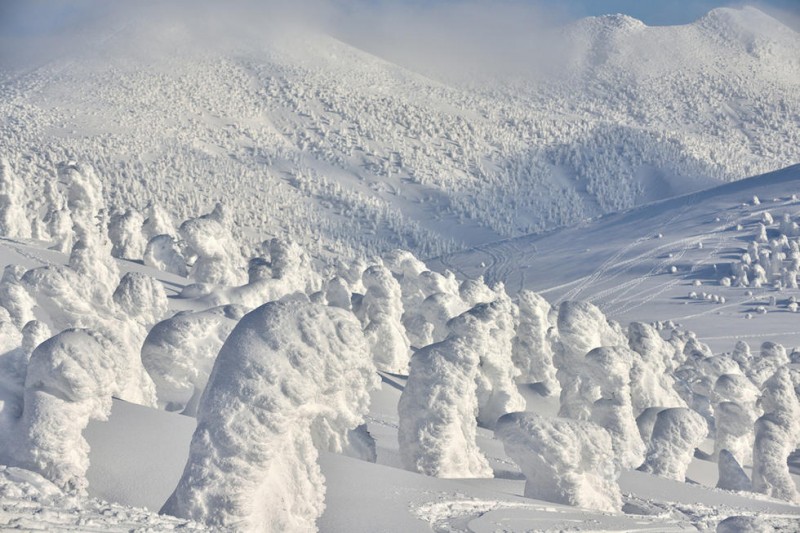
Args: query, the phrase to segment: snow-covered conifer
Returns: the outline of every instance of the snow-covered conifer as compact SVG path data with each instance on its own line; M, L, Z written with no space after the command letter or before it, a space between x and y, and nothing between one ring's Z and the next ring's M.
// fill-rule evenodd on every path
M687 469L696 449L706 437L708 430L706 422L701 415L688 408L669 408L660 411L657 415L647 449L646 458L639 470L679 481L684 482Z
M172 236L165 234L153 236L147 243L143 255L143 261L145 265L162 271L167 272L181 276L187 276L189 272L186 263L186 261L178 244Z
M8 162L5 158L0 157L0 235L10 238L21 238L26 239L31 237L31 224L25 209L25 188L23 183L12 170Z
M713 390L715 427L716 431L714 453L715 458L724 449L729 451L741 465L750 460L753 443L753 424L760 414L755 405L760 392L743 374L724 374L717 379Z
M418 350L411 359L408 381L398 404L399 424L398 433L399 449L404 466L409 470L432 476L450 478L492 477L492 470L476 443L478 406L476 381L479 373L480 355L473 347L469 337L453 334L443 341ZM454 331L478 329L481 318L468 311L452 320Z
M798 492L787 465L787 458L797 447L800 436L797 421L800 416L800 403L797 396L796 387L797 376L786 365L778 369L763 385L763 393L760 403L764 413L755 423L755 436L753 452L753 465L752 480L753 490L785 501L798 501Z
M4 307L8 311L13 322L17 328L21 328L28 322L35 319L34 310L36 303L21 280L25 272L25 268L15 265L9 265L4 269L0 283L0 306Z
M632 361L631 380L632 405L636 416L649 407L686 407L686 404L674 388L675 384L671 372L677 366L674 356L675 352L674 347L660 337L659 333L650 325L639 322L632 322L628 328L628 343L635 354Z
M500 418L495 429L495 436L502 441L507 455L519 466L526 478L525 497L611 512L620 512L622 505L622 498L618 483L619 467L612 451L611 439L606 431L592 423L560 418L546 418L533 413L510 413Z
M273 531L296 530L315 530L317 520L324 508L324 478L317 463L318 452L311 426L343 434L361 424L368 408L370 390L377 386L377 377L357 320L348 311L295 299L290 301L268 303L243 317L221 349L198 410L198 422L183 475L172 495L163 507L162 512L203 522L214 527ZM318 418L326 419L324 425L314 424Z
M512 360L521 373L517 380L521 383L541 383L549 393L557 393L560 387L556 375L555 367L553 361L551 328L555 325L550 323L549 317L552 306L541 296L531 291L521 291L518 296L519 316L519 323L513 343Z
M162 319L168 311L168 302L166 293L162 284L153 278L136 272L128 272L122 278L112 296L113 301L120 309L123 315L135 320L148 327Z
M525 410L525 399L520 395L515 381L520 372L513 364L512 355L516 315L516 309L507 295L503 292L491 303L477 305L467 312L479 320L472 323L454 319L449 325L452 335L463 338L479 356L479 371L477 379L478 419L484 426L492 428L499 417L507 413Z
M761 344L759 356L754 359L747 371L747 376L757 387L761 387L777 370L790 362L789 358L784 347L779 344L767 341Z
M16 429L17 441L11 454L17 464L38 472L64 490L84 493L88 484L85 476L89 465L89 447L82 435L83 430L91 419L105 419L110 412L112 395L115 389L115 363L108 351L107 340L87 330L66 330L39 345L33 352L28 365L24 389L23 410Z
M112 215L109 222L108 232L112 245L111 255L114 257L125 259L142 259L147 243L145 236L142 229L144 222L143 216L137 211L129 207L123 212Z
M152 202L147 206L146 213L146 218L143 223L142 230L145 236L148 240L158 235L169 235L173 237L177 235L172 218L166 210L158 204Z
M220 285L238 285L244 281L243 257L229 228L230 222L222 205L218 203L212 212L202 216L184 221L179 228L180 235L191 252L197 256L190 275L199 282Z
M181 411L191 416L196 413L197 405L206 386L217 355L225 340L245 313L244 307L234 305L226 305L198 312L183 312L156 324L149 332L141 348L141 357L142 363L155 384L159 407L172 411Z
M406 374L410 355L410 343L402 323L403 310L401 289L400 285L387 268L375 264L364 272L363 283L366 289L361 305L361 311L364 316L365 324L364 331L371 354L378 369L390 372Z

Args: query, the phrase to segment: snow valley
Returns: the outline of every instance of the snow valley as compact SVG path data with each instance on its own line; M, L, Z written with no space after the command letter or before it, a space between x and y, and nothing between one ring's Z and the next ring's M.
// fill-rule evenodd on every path
M443 531L797 531L800 527L796 450L800 441L800 300L800 34L753 7L716 9L688 26L651 27L624 15L589 18L541 30L557 47L557 66L542 60L528 70L451 70L349 43L348 34L308 25L252 24L204 5L183 20L156 6L98 15L56 49L24 62L4 61L0 76L0 341L0 528L24 530Z

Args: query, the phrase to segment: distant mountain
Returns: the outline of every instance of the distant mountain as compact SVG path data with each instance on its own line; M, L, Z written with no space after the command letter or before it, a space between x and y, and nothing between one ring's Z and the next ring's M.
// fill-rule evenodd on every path
M588 18L551 32L557 67L538 77L523 75L473 83L447 81L393 64L327 35L289 32L246 33L222 40L208 30L170 20L131 20L85 38L88 44L34 68L4 71L0 76L0 151L29 185L30 208L37 208L44 182L54 177L54 163L67 158L90 161L107 184L109 201L144 206L151 201L165 205L179 220L225 200L244 237L289 234L320 256L367 254L402 245L426 257L569 224L583 219L787 166L800 160L800 35L755 8L717 9L688 26L651 27L623 15Z

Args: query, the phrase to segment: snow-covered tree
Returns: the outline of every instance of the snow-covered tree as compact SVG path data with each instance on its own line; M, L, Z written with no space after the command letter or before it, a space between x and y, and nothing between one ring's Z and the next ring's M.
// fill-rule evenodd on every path
M797 447L800 440L800 431L796 422L800 416L800 403L797 396L796 387L797 376L786 365L778 369L763 385L760 403L764 413L755 423L755 436L753 452L753 463L752 482L753 490L785 501L798 501L798 491L790 474L787 462L788 457Z
M449 478L492 477L492 470L476 443L478 404L476 380L479 372L480 357L468 337L452 335L443 341L418 350L411 359L408 381L398 404L399 426L398 431L399 449L404 468L431 476ZM455 330L477 328L480 318L470 312L453 319Z
M243 317L221 349L198 410L198 425L192 440L189 457L182 478L161 512L203 522L214 527L264 531L315 530L317 520L324 508L324 478L317 463L318 450L313 443L329 439L311 432L324 430L343 436L362 423L368 408L370 390L377 386L377 377L357 319L344 310L295 299L290 301L268 303Z
M113 214L110 219L108 228L109 236L113 246L111 252L112 256L118 258L135 260L142 259L147 243L143 230L144 218L139 212L131 208L127 208L124 212Z
M646 472L683 482L685 478L686 472L695 450L707 436L708 430L706 422L701 415L688 408L668 408L658 412L652 429L652 433L649 441L645 460L639 469Z
M123 315L137 321L148 328L163 318L168 311L168 302L166 293L162 284L153 278L137 272L128 272L123 276L113 294L112 299Z
M549 320L551 305L542 297L534 292L525 290L518 294L519 322L513 342L512 360L521 373L517 380L521 383L539 383L551 394L557 393L559 389L559 384L556 378L556 371L553 361L551 330L554 326Z
M214 362L225 340L238 322L245 314L245 308L235 305L228 305L197 312L183 312L156 324L149 332L141 349L142 363L155 384L159 407L172 411L180 411L188 415L195 415L199 400L206 387Z
M15 464L38 472L64 490L84 494L88 483L85 475L89 465L89 447L81 433L91 419L105 419L110 412L112 395L116 389L115 361L108 348L107 340L90 331L73 329L64 331L39 345L31 355L25 379L22 413L13 430L15 435L10 454Z
M785 349L782 345L768 341L763 343L760 348L759 356L754 358L751 364L747 370L747 376L757 387L761 387L778 369L790 363L790 361Z
M648 324L633 321L628 328L628 344L635 353L632 363L631 378L632 400L634 412L636 416L649 407L686 407L686 404L675 389L675 383L671 372L677 366L674 347L661 338L657 330Z
M178 244L172 236L165 234L153 236L147 243L143 255L143 261L145 265L162 271L167 272L181 276L187 276L189 272L185 258Z
M526 478L525 497L611 512L619 512L622 507L622 497L617 481L620 471L612 449L611 439L606 431L592 423L560 418L546 418L533 413L510 413L500 418L495 429L495 436L502 441L507 455L519 466Z
M718 457L722 450L728 450L740 464L745 464L751 457L753 442L753 424L760 414L756 406L756 402L759 396L759 390L742 374L724 374L716 380L713 391L715 425L716 433L715 437L714 456Z
M565 301L560 304L557 321L558 336L554 345L554 354L553 361L557 370L556 376L561 386L561 407L558 415L577 420L588 420L588 406L583 402L574 402L569 398L579 398L583 396L579 389L582 382L577 372L583 363L585 355L595 348L606 346L627 346L627 340L619 325L608 320L598 308L591 303L576 301Z
M585 365L578 371L584 383L580 388L589 395L583 399L589 404L589 420L606 429L611 437L613 450L622 467L631 468L639 466L644 458L645 447L638 430L631 401L631 368L635 355L628 347L601 347L590 351L584 359Z
M466 340L479 356L479 371L477 379L478 421L486 427L492 428L499 417L507 413L525 410L525 400L520 394L516 385L516 379L519 373L512 360L513 340L515 330L516 308L503 290L492 303L479 304L466 312L479 319L473 324L455 320L449 325L452 335L459 336Z
M237 244L229 228L230 221L222 204L218 203L212 212L202 216L184 221L179 228L180 235L190 251L197 256L190 274L198 282L220 285L238 285L244 281L243 259Z
M365 320L364 331L371 354L376 365L381 370L403 374L407 373L410 355L410 343L402 323L403 310L402 303L401 287L386 267L375 265L366 270L363 275L363 283L366 289L361 305L361 311Z
M0 235L10 238L21 238L26 239L31 237L31 224L25 209L25 189L24 184L16 175L5 158L0 157Z

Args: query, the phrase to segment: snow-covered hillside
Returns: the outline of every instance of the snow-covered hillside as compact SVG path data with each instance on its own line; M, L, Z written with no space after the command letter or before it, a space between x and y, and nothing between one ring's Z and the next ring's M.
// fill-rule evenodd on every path
M316 256L359 255L403 246L427 257L576 222L581 219L787 166L800 159L800 35L754 8L720 9L687 26L649 27L624 15L586 19L551 32L546 39L559 71L468 83L418 74L320 33L266 24L264 31L231 31L228 18L219 16L217 25L135 13L80 34L81 45L48 54L46 62L0 73L0 113L3 117L0 151L29 186L30 211L40 207L44 184L53 179L53 163L69 158L91 163L107 183L109 205L142 208L155 201L179 219L210 209L217 200L229 204L239 231L252 238L290 234Z
M571 228L499 242L430 261L433 268L446 268L469 277L483 275L488 282L503 281L512 293L524 288L536 290L553 302L573 299L590 300L616 320L672 321L683 324L718 351L730 350L737 339L757 343L767 340L800 346L795 302L800 296L790 275L797 254L790 242L798 236L792 224L800 213L800 166L796 165L776 172L603 217ZM766 266L760 281L755 272ZM750 261L742 280L744 261Z

